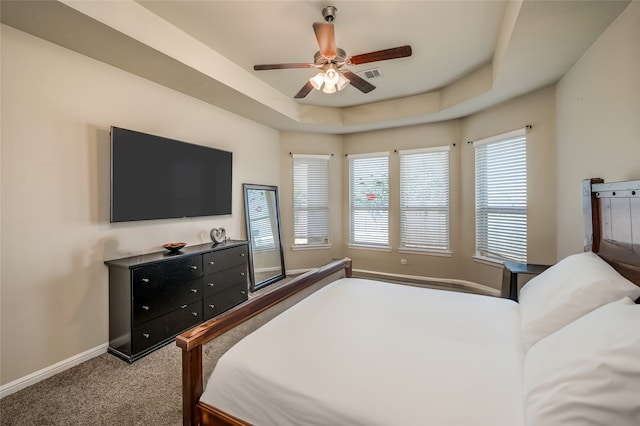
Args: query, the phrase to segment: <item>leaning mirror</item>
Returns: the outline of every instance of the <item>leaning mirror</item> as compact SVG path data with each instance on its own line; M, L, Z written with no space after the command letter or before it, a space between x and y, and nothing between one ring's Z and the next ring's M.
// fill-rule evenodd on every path
M280 218L277 186L249 184L243 184L246 222L246 231L250 244L250 272L251 292L281 279L285 278L285 271L280 226Z

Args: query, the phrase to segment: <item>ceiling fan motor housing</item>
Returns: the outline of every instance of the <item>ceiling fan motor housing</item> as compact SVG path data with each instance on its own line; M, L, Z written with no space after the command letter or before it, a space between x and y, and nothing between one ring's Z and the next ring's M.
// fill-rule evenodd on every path
M322 11L323 16L326 22L332 23L335 19L337 11L337 8L333 6L326 6Z
M338 67L342 67L345 64L347 56L345 51L340 48L336 48L336 54L335 58L329 60L328 62L326 57L319 51L316 52L314 56L314 64L317 66L322 66L328 63L335 63Z

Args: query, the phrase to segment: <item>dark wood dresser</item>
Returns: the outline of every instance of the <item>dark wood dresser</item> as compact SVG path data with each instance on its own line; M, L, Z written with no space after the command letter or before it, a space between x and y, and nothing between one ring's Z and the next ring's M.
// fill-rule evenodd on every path
M109 268L109 352L131 363L170 342L180 333L227 310L248 299L248 242L228 240L220 244L204 244L184 247L179 253L159 252L105 261Z

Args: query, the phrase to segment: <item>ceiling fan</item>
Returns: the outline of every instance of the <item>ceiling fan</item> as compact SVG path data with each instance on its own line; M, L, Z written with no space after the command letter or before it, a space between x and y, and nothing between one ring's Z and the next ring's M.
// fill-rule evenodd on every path
M333 93L343 89L350 84L362 92L368 93L376 88L371 84L353 72L342 67L412 56L412 48L408 45L356 55L349 57L343 49L336 47L333 23L337 10L333 5L324 8L322 12L325 22L315 22L313 26L319 48L315 54L313 63L294 63L255 65L253 69L257 71L278 69L315 68L320 71L306 83L293 98L299 99L306 97L313 89L321 90L325 93Z

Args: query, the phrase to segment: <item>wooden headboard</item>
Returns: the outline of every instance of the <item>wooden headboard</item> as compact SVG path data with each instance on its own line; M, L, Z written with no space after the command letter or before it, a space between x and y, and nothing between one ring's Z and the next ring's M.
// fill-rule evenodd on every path
M583 210L585 233L584 250L596 253L611 265L629 280L640 286L640 180L606 183L600 178L594 178L583 181Z

